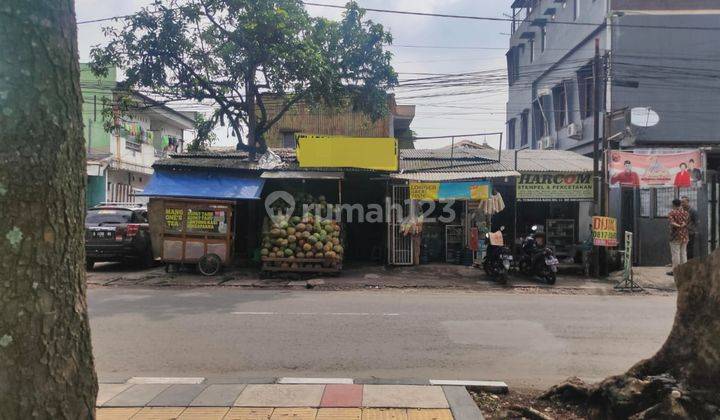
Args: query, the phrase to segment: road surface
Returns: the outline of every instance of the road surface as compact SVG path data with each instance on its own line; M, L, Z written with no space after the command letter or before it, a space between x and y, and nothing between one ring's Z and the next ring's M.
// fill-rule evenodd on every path
M159 289L91 288L88 292L94 350L99 378L127 376L197 376L224 379L290 376L413 379L476 379L503 380L518 388L543 388L574 374L589 381L620 373L642 358L652 356L670 331L675 310L675 296L602 296L534 294L528 295L447 291L392 290L339 292L251 290L229 288Z

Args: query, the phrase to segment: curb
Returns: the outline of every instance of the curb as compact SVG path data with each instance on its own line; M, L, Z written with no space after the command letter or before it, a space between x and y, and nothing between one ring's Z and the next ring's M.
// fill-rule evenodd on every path
M473 391L477 392L481 391L496 394L507 394L509 389L507 383L500 381L475 381L453 380L431 380L429 381L431 385L448 386L460 386Z

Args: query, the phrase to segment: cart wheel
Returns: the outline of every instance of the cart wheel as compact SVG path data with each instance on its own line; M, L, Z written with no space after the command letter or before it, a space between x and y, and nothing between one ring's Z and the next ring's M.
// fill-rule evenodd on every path
M198 263L198 268L201 273L206 276L214 276L219 272L222 267L222 262L219 256L215 254L207 254L200 259Z

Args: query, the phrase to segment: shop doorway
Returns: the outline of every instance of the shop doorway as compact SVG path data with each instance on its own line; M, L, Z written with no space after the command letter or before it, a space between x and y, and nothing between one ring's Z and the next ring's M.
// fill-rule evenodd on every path
M390 192L389 208L385 209L388 215L388 260L391 265L412 265L414 261L414 257L412 239L411 235L405 235L402 231L403 218L410 214L410 197L408 185L391 185Z

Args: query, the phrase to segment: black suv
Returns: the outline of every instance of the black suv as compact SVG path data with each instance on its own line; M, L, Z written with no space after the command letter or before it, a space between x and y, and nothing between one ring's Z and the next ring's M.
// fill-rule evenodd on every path
M85 225L86 270L93 270L95 262L114 261L137 261L147 268L154 263L146 208L139 205L104 204L92 208L87 211Z

